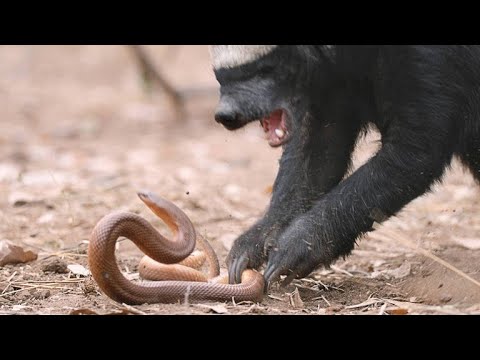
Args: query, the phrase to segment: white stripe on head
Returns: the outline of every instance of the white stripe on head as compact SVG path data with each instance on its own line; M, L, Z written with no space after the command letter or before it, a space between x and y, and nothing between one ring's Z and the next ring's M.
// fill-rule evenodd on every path
M231 68L252 62L273 51L278 45L213 45L209 47L214 69Z

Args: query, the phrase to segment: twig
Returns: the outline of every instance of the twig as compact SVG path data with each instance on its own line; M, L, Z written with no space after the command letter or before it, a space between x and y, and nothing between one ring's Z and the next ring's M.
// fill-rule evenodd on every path
M372 277L371 276L371 274L367 272L359 270L352 270L351 273L354 274L356 273L364 276L368 278Z
M133 53L142 72L142 76L148 87L152 81L154 82L164 90L175 109L177 117L183 117L184 113L184 102L181 95L164 77L150 59L146 51L139 45L129 45L129 47Z
M379 315L384 315L386 307L387 307L387 302L384 302L384 303L380 309L378 316Z
M10 282L6 289L10 287L10 286L15 287L21 288L7 292L4 290L0 296L1 297L15 293L23 290L40 289L49 289L47 290L54 289L71 291L76 289L72 287L58 286L56 284L76 284L80 283L84 281L83 279L71 279L73 280L53 281L44 281L40 280L26 281L18 281Z
M326 291L329 291L329 287L321 281L319 280L317 280L318 284L322 285Z
M319 284L322 285L328 292L328 287L319 280L316 280L308 278L302 278L297 281L304 282L315 285L315 286L319 286Z
M321 297L326 303L330 308L331 304L327 299L326 299L324 295L321 295Z
M2 297L12 294L16 293L20 291L23 291L24 289L23 287L22 289L12 290L12 291L0 294L0 297Z
M243 305L256 304L255 302L247 300L243 301L241 301L235 304L239 305Z
M12 284L11 279L12 281L13 277L17 274L17 271L16 271L7 279L6 283L7 281L7 286L5 287L0 295L3 295Z
M17 271L15 271L7 280L7 282L10 282L17 273Z
M127 304L123 303L122 302L122 307L118 307L120 308L124 307L123 308L135 314L140 315L146 315L148 314L131 306Z
M329 266L335 271L339 272L351 277L354 277L354 275L349 272L334 265Z
M25 281L20 281L12 282L13 285L32 284L50 284L69 283L78 283L83 282L86 280L84 279L72 278L70 279L54 281L31 280Z
M317 290L311 287L310 287L296 283L295 284L296 287L312 291L317 291Z
M70 291L75 290L74 288L58 287L50 287L42 285L33 285L31 286L27 286L20 289L13 290L2 294L0 294L0 297L2 297L16 293L24 290L39 289L55 289L66 290ZM78 292L77 294L83 294L79 292Z
M70 253L66 251L59 251L61 252L57 252L47 255L46 256L41 258L40 260L44 260L51 257L56 256L62 258L62 259L68 257L88 257L88 255L86 254L74 253Z
M381 302L381 300L377 298L371 298L359 304L352 305L344 307L346 308L344 309L352 309L369 306Z
M44 260L54 256L64 255L69 256L69 255L74 256L87 256L86 254L72 253L68 253L71 251L80 249L80 245L82 245L83 244L79 244L72 247L66 248L62 250L57 251L45 256L38 260ZM48 251L43 251L46 252Z
M23 286L23 288L18 290L25 290L38 289L36 288L43 289L50 289L69 290L75 290L75 288L69 287L65 287L52 285L46 284L36 284L38 285L32 284L25 284L21 285L15 284L12 286L19 287Z
M247 314L251 312L256 306L255 302L253 305L252 305L247 309L243 311L241 311L238 313L239 315L242 314Z
M341 288L331 285L330 286L330 287L336 290L343 292L345 292L345 290Z

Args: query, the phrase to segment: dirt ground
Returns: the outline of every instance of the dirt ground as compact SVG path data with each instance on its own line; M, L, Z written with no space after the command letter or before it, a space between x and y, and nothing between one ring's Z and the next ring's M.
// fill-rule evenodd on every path
M480 287L466 276L480 282L480 188L455 161L442 182L432 192L414 201L399 214L362 239L351 256L285 288L273 288L262 303L216 303L127 306L114 302L101 293L91 277L72 274L65 266L78 264L88 268L86 251L89 235L98 220L113 210L128 210L142 215L161 230L166 228L136 196L137 189L149 189L173 201L186 212L199 231L209 239L218 253L222 265L234 238L261 216L269 200L269 189L275 179L281 149L271 149L263 138L261 127L253 125L232 134L213 122L213 112L217 99L217 86L209 64L207 47L201 46L152 46L146 47L168 78L181 90L202 89L188 99L186 116L179 120L161 92L147 93L129 49L121 46L1 46L0 51L0 240L9 240L38 253L38 259L28 263L0 267L0 314L66 314L70 312L171 314L480 314ZM134 278L141 254L129 241L121 241L117 252L121 269ZM372 132L357 150L354 158L357 166L366 160L378 146L378 136ZM434 259L432 254L461 271L461 275Z

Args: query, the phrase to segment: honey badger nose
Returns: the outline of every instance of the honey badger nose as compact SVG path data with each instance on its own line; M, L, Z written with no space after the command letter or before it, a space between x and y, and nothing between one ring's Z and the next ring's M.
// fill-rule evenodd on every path
M242 124L240 113L238 111L235 106L233 106L230 102L226 101L221 101L218 106L215 113L215 118L216 122L220 123L228 129L232 129L240 127Z

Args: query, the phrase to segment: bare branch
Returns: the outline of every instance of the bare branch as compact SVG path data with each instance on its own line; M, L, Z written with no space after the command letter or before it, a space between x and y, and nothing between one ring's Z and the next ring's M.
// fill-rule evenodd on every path
M177 117L183 117L185 111L184 106L184 100L180 92L175 89L173 85L171 85L161 73L159 69L154 65L144 48L139 45L129 45L129 47L133 53L142 73L142 77L148 87L152 84L156 84L165 92L175 109Z

